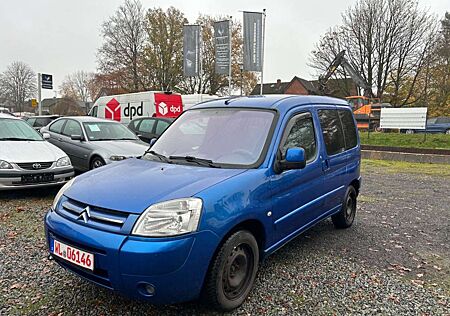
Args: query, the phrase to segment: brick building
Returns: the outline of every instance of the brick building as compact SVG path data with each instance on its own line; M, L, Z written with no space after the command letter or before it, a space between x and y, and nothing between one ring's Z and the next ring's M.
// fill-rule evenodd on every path
M309 81L295 76L290 82L282 82L279 78L276 83L263 83L263 94L284 94L307 95L315 95L319 94L318 89L318 80ZM359 94L358 88L352 79L330 79L327 84L328 90L328 95L343 98L347 96ZM253 95L258 95L260 92L260 84L257 84L250 94Z

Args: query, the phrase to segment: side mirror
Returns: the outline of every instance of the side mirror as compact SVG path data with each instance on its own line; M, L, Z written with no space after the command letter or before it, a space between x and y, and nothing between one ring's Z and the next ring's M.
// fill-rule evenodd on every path
M305 151L303 148L295 147L293 148L289 148L287 149L285 159L277 162L275 165L275 170L277 173L281 173L285 170L298 169L302 169L305 167L306 163L306 158Z
M153 138L151 139L149 145L150 143L150 147L154 145L153 144L157 141L157 138Z
M42 135L45 140L47 140L51 138L50 134L45 132L44 131Z
M71 135L71 140L78 141L82 141L84 139L82 135Z

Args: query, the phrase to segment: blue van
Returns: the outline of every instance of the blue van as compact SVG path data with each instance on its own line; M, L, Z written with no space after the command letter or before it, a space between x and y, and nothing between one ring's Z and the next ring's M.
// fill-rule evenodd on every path
M129 159L97 169L79 176L62 188L45 218L45 228L51 258L64 268L96 284L134 298L146 300L155 304L169 304L201 298L217 309L231 310L242 304L252 288L259 264L263 259L318 222L330 217L337 228L346 228L352 225L356 210L356 201L360 187L360 144L353 115L346 101L327 97L284 96L261 96L220 99L196 105L181 115L139 159Z

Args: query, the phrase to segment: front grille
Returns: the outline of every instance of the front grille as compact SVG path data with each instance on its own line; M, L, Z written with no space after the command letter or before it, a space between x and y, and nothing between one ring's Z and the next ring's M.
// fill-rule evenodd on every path
M23 169L28 170L38 170L47 169L51 167L53 163L54 162L33 162L29 163L17 163L18 166Z
M54 256L53 259L60 265L64 268L88 280L100 285L109 289L113 289L113 288L109 279L107 271L100 269L95 269L93 273L87 270L81 268L73 264L58 257Z
M64 199L61 205L57 210L58 213L68 219L81 224L99 229L116 233L123 233L122 228L128 218L128 213L121 212L92 206L70 199Z

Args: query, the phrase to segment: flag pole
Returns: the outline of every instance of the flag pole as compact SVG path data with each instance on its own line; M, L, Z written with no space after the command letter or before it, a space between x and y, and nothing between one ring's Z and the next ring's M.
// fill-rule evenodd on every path
M260 95L263 95L263 83L264 65L264 54L265 36L265 25L266 13L266 9L263 9L263 13L262 38L262 46L261 65L261 78L260 91Z
M229 90L229 94L231 97L232 90L231 92L232 74L232 58L231 60L232 55L231 51L232 47L232 16L230 16L229 19L229 74L228 78Z

